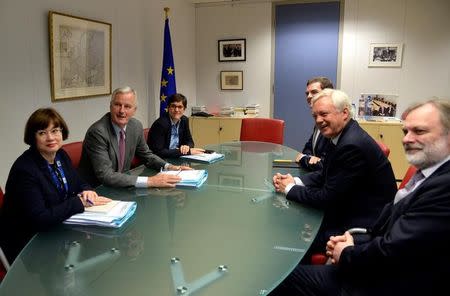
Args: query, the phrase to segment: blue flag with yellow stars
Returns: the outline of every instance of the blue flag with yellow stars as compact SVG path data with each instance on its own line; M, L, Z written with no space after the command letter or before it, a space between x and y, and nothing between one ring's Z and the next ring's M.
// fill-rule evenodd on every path
M169 24L169 19L167 13L166 14L164 33L164 47L163 58L161 79L160 96L160 117L167 112L167 98L176 92L175 68L174 65L172 49L170 33Z

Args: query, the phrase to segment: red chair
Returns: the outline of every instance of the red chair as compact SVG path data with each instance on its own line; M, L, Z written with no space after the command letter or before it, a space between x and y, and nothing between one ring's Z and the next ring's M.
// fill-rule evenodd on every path
M415 173L417 170L417 168L411 165L406 172L404 177L401 183L400 184L398 189L400 189L404 188L407 183Z
M240 141L253 141L268 142L278 144L283 144L284 138L284 127L285 123L284 120L267 118L243 118L242 121L240 137Z
M134 168L140 165L141 163L140 159L139 158L135 156L132 161L131 164L131 168ZM143 131L144 135L144 139L146 143L147 141L150 128L145 128Z
M387 158L388 157L389 157L390 152L390 148L387 145L380 141L376 141L376 142L379 146Z
M0 245L0 260L2 264L0 266L0 282L2 281L5 276L7 271L8 271L10 266L8 261ZM0 186L0 210L3 205L3 200L4 196L2 188Z
M81 157L82 152L82 148L83 142L81 141L77 141L79 142L74 142L68 143L63 145L62 148L66 151L70 158L73 166L77 169L78 169Z

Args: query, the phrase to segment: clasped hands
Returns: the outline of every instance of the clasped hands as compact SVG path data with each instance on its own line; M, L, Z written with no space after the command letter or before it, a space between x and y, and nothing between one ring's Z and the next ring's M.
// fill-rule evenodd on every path
M342 252L345 248L349 246L353 246L354 244L353 236L347 231L342 235L338 236L331 236L329 241L327 242L326 247L326 254L330 259L331 257L331 263L336 265L339 261Z
M278 173L273 176L273 184L277 192L285 192L285 189L287 185L292 183L295 184L295 181L293 177L289 174L283 175L279 173Z

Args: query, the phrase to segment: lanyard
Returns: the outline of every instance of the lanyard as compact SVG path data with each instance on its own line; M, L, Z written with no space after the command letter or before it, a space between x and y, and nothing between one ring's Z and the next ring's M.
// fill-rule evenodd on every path
M48 168L52 177L52 180L55 185L60 193L65 195L66 198L68 194L68 184L60 161L58 155L55 159L55 164L57 165L52 165L48 164Z

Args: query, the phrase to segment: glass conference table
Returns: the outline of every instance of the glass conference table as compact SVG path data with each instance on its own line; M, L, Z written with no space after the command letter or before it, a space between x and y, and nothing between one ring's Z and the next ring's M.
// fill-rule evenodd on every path
M93 295L100 296L123 295L137 296L142 295L266 295L282 281L299 262L315 236L322 219L322 212L298 204L287 202L284 196L274 191L271 179L275 172L298 174L300 169L273 167L273 159L294 159L297 151L280 145L258 142L235 142L207 147L225 155L225 159L212 164L189 163L194 169L207 169L208 178L201 188L147 189L98 187L98 192L113 199L137 201L136 214L120 229L62 225L35 236L16 259L0 287L0 295ZM152 175L157 172L140 166L130 174ZM177 160L169 160L177 165Z

